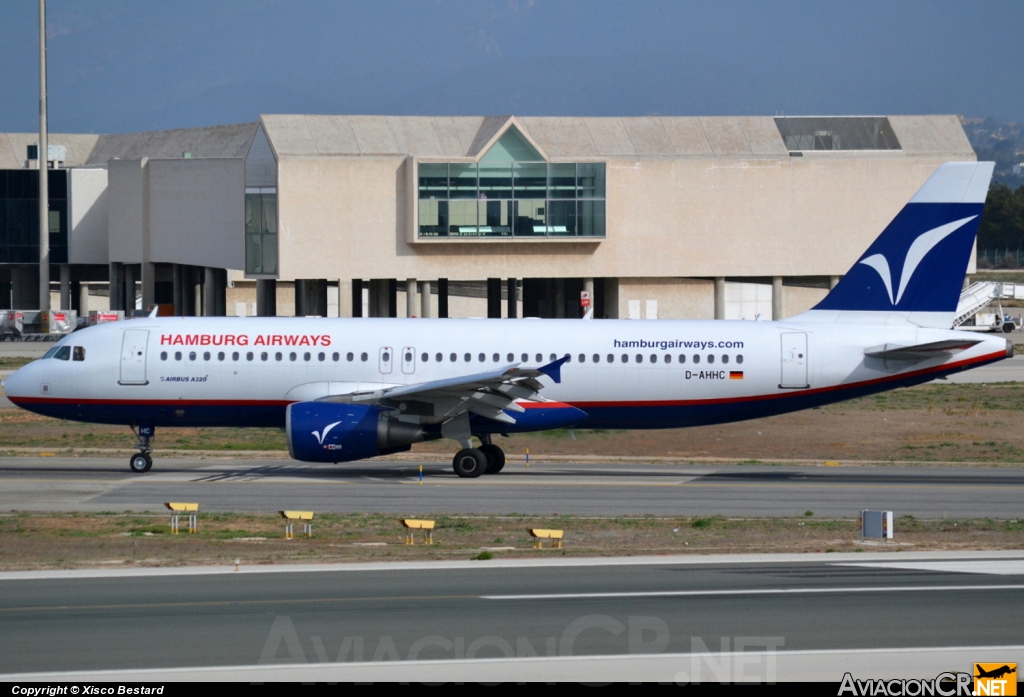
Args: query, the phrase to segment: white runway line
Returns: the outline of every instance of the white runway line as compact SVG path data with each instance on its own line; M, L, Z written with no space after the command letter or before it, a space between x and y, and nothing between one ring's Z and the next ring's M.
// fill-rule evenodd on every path
M986 585L901 586L820 587L791 588L777 589L738 589L716 590L674 591L577 593L479 596L485 600L549 600L684 597L757 596L787 595L877 593L956 591L1015 590L1024 589L1024 584Z

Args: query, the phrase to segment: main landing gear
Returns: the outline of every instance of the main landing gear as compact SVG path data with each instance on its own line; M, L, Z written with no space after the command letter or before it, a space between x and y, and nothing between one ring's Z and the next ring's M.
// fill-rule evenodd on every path
M151 446L151 441L155 432L155 428L151 426L141 426L136 429L134 425L132 428L138 439L135 447L141 451L130 458L129 465L131 470L136 473L144 473L149 471L152 467Z
M502 449L491 442L489 435L479 436L482 444L479 448L464 448L457 453L453 460L453 469L458 476L464 478L476 478L483 474L494 474L501 471L505 464L505 455Z

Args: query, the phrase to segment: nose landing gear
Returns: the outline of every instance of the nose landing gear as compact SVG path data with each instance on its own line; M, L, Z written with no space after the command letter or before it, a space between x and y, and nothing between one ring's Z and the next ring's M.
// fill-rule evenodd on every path
M139 426L137 429L133 424L132 429L138 439L135 447L141 451L132 457L129 462L130 469L136 473L144 473L149 471L152 466L151 447L151 440L155 433L155 428L151 426Z

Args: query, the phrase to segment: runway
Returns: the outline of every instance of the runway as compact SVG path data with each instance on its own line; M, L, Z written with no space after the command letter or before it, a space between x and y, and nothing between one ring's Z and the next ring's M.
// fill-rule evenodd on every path
M376 665L378 680L395 675L384 661L462 661L536 657L565 662L572 657L642 655L677 657L666 679L693 678L687 654L745 651L820 655L801 675L778 674L777 679L811 678L839 681L844 666L860 654L859 670L871 670L888 651L905 650L939 663L928 679L941 670L971 670L970 661L1023 661L1021 649L987 649L1019 645L1019 627L1024 618L1024 553L977 553L971 554L791 555L776 558L628 559L378 564L268 572L261 570L147 570L148 574L37 572L0 574L0 673L0 680L12 680L11 673L105 670L124 671L140 680L136 670L290 664L292 679L302 675L300 668L364 662ZM764 663L746 666L746 676L766 678ZM956 651L957 661L950 665L946 651Z
M0 459L0 511L163 511L166 500L199 501L205 511L275 511L287 508L325 512L375 512L413 515L430 512L504 514L792 516L810 510L822 517L855 517L864 508L879 508L922 518L1019 518L1024 487L1024 469L989 467L843 467L574 463L509 463L502 473L469 480L457 478L447 463L423 462L423 486L419 485L418 462L372 462L321 466L285 461L159 459L150 474L132 475L120 459L28 457Z

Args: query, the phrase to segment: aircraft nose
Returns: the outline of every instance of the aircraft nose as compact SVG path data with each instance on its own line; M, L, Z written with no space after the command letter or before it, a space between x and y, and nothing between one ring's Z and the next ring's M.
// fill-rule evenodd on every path
M26 373L29 372L29 366L25 366L16 371L11 375L3 379L2 386L5 395L10 398L16 398L25 395L26 381Z

